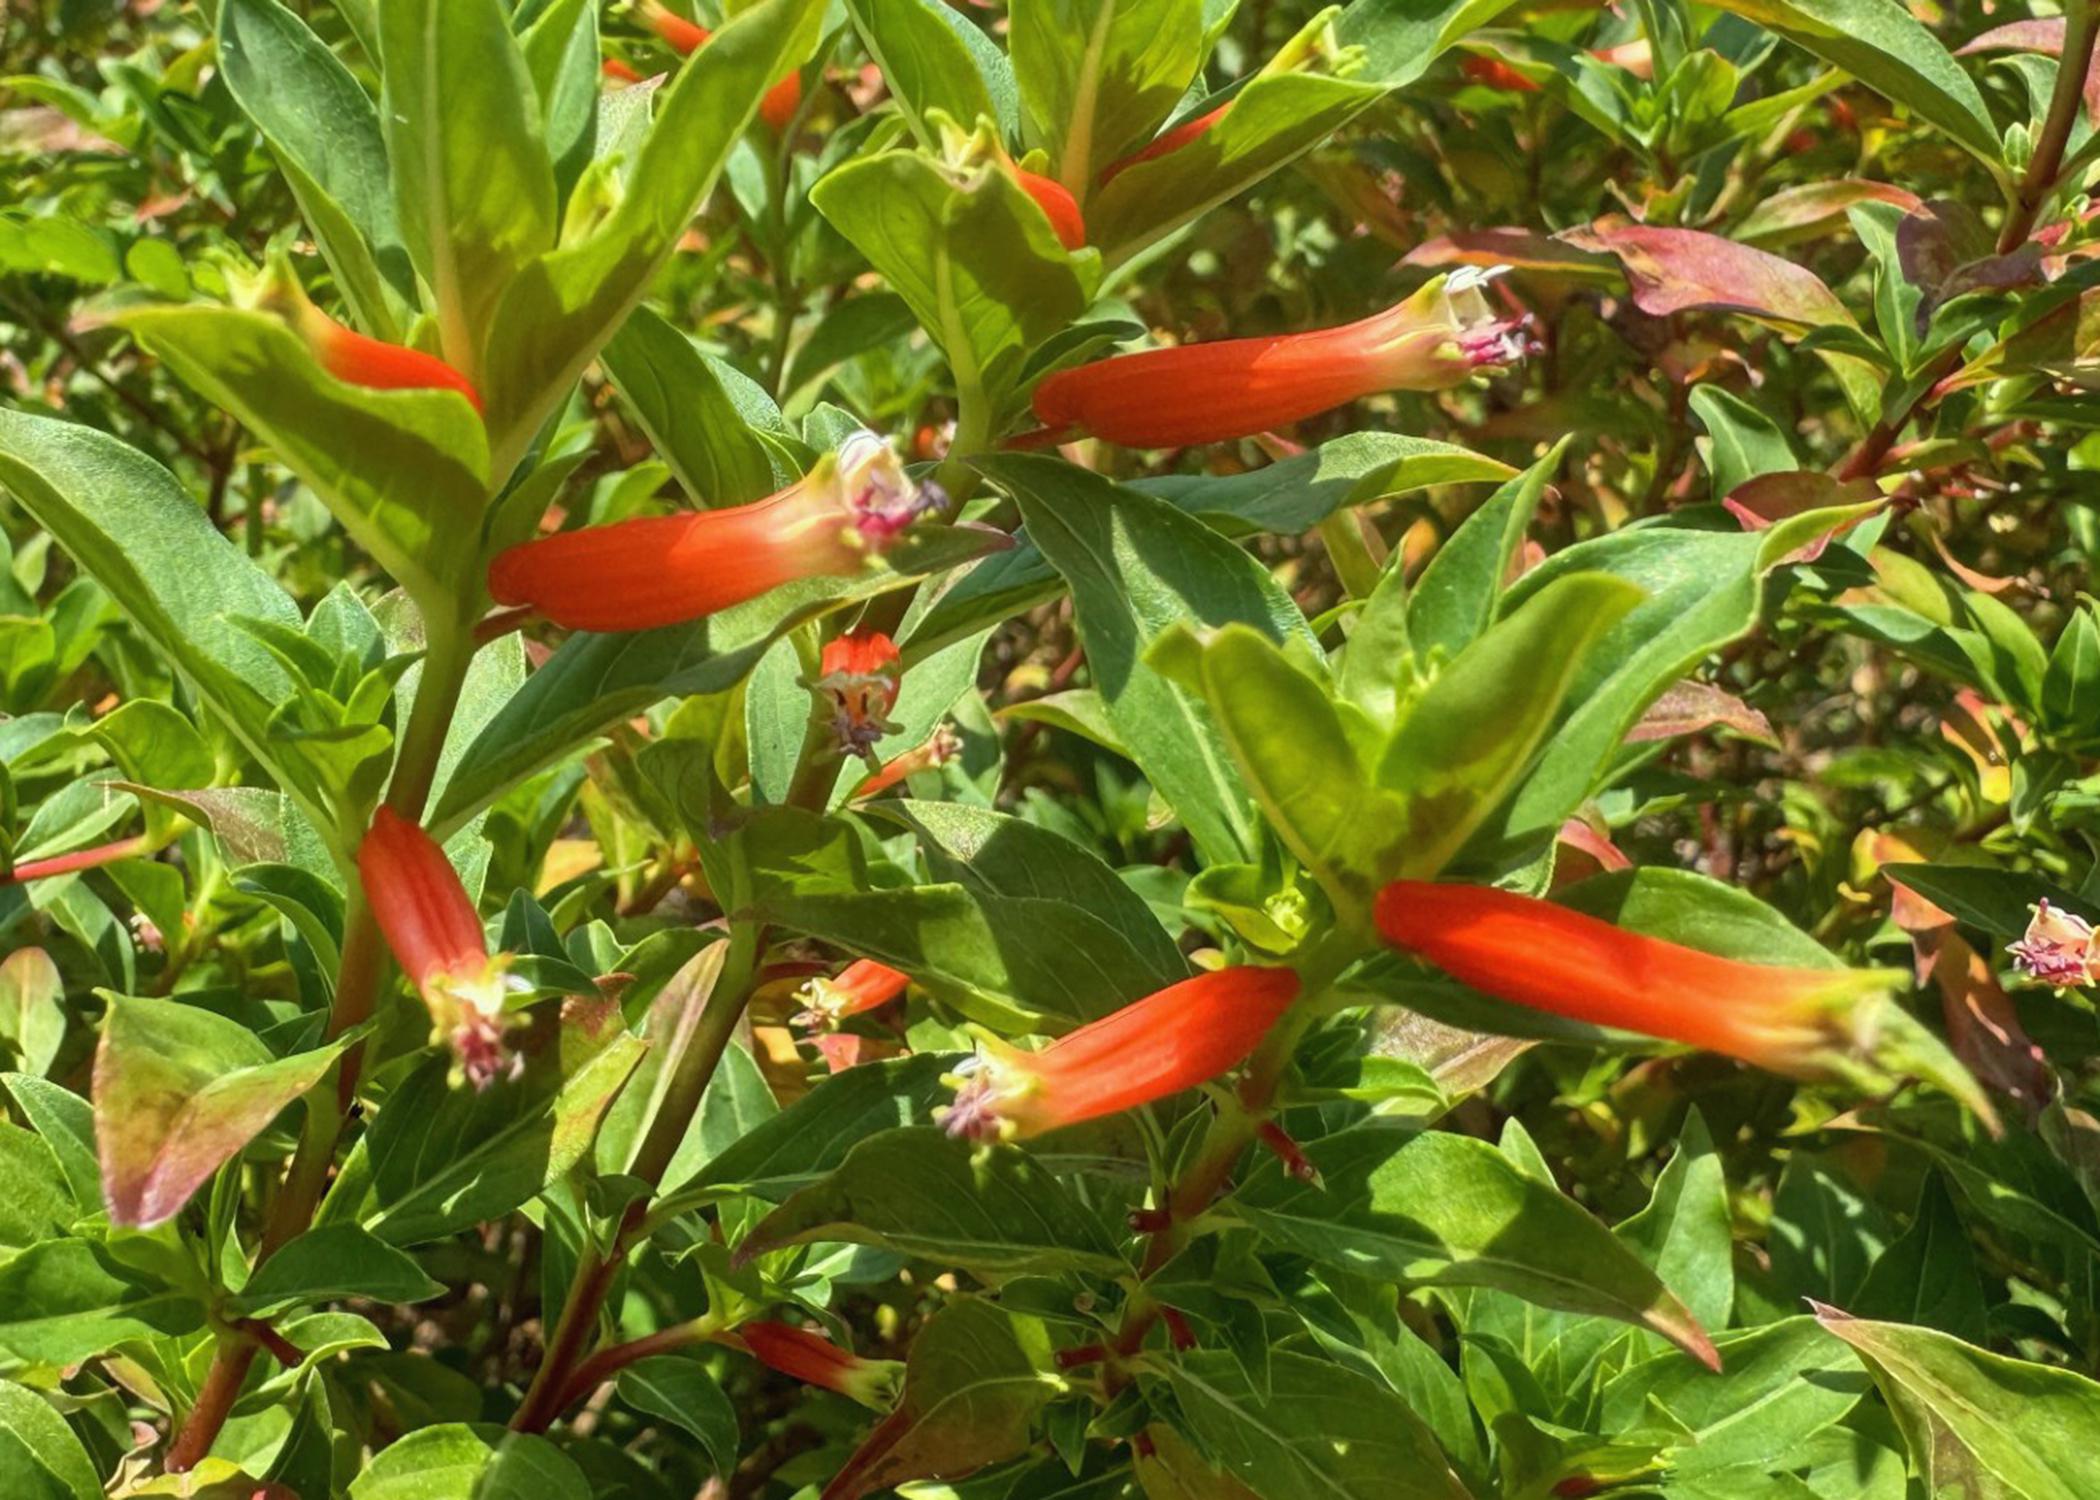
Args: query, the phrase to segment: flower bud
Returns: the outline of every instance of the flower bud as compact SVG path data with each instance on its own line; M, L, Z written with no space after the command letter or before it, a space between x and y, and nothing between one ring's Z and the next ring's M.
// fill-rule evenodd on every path
M820 658L820 674L809 686L831 704L836 742L841 753L858 756L868 754L883 736L898 728L886 718L896 704L901 685L901 656L888 634L856 630L826 643Z
M929 120L939 134L942 166L959 185L968 191L982 184L988 172L1003 172L1009 175L1044 213L1059 243L1068 251L1080 250L1086 244L1086 230L1081 211L1072 193L1056 180L1017 165L989 120L981 120L969 130L938 108L929 112Z
M1496 318L1482 290L1495 273L1466 267L1432 280L1401 304L1358 323L1306 333L1239 339L1140 352L1053 373L1036 387L1033 406L1040 421L1051 429L1081 428L1102 439L1128 447L1171 448L1245 437L1322 413L1369 395L1395 390L1433 391L1457 385L1478 371L1504 368L1529 352L1528 318Z
M641 630L703 618L797 579L858 574L921 516L942 506L946 497L935 484L915 485L884 441L865 431L855 435L796 484L766 499L743 506L669 516L643 517L572 531L508 548L494 559L489 570L489 591L501 606L529 606L559 625L594 631Z
M903 994L910 981L907 975L870 959L854 962L834 978L815 978L806 983L797 994L806 1007L792 1018L794 1024L810 1032L829 1032L847 1018L879 1008Z
M382 805L358 850L359 880L384 938L431 1013L434 1041L450 1047L457 1059L457 1074L480 1090L506 1072L514 1077L523 1059L505 1055L506 1001L520 986L505 972L509 955L489 956L480 918L443 849L421 828Z
M937 769L961 754L965 744L959 734L944 721L921 746L902 753L885 762L853 788L847 800L857 802L875 797L921 771Z
M689 56L707 41L712 33L707 28L674 13L653 1L640 7L643 18L660 39L682 56ZM800 106L802 94L800 73L792 73L773 86L760 102L759 115L775 133L783 132L793 120Z
M757 1321L741 1325L736 1331L748 1351L765 1365L796 1380L838 1393L864 1405L883 1410L893 1402L903 1367L896 1361L867 1359L855 1355L813 1332L781 1322Z
M1140 1106L1205 1083L1244 1061L1299 994L1299 978L1292 969L1239 966L1205 973L1165 988L1030 1052L988 1037L958 1073L954 1103L935 1114L949 1134L974 1139L1020 1139Z
M452 389L466 398L478 413L484 410L482 398L469 380L445 361L422 351L373 338L341 324L314 305L284 261L274 258L260 279L242 288L241 299L247 306L281 317L307 346L315 359L329 375L346 383L373 389Z

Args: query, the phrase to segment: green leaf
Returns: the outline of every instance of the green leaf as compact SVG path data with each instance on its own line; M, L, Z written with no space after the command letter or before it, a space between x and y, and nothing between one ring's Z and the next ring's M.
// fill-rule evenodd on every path
M1492 621L1514 558L1531 524L1550 477L1559 469L1561 447L1500 487L1471 514L1433 556L1409 594L1408 631L1410 642L1425 654L1438 648L1453 655L1474 641Z
M494 472L506 475L538 429L640 300L708 193L768 88L804 61L814 43L823 8L820 0L763 0L737 14L685 63L658 97L655 122L637 154L619 201L593 228L532 261L505 290L486 327L486 395ZM390 0L442 8L443 0ZM466 53L458 64L473 67L476 54ZM458 116L474 127L473 113Z
M1823 1328L1848 1344L1868 1370L1890 1406L1928 1495L1959 1495L2008 1500L2081 1500L2100 1491L2100 1452L2092 1438L2100 1429L2100 1384L2070 1372L1989 1353L1938 1331L1854 1318L1832 1308L1817 1309Z
M269 1317L296 1306L357 1298L390 1303L416 1303L443 1294L443 1285L429 1277L411 1257L352 1224L328 1224L308 1231L291 1240L265 1260L230 1304L246 1316Z
M959 171L924 153L898 150L863 156L834 169L810 192L813 204L908 303L923 329L948 358L958 392L982 392L992 411L1003 409L1030 350L1085 312L1098 277L1098 259L1092 251L1066 252L1041 209L1006 168L991 160Z
M726 1480L736 1469L740 1440L737 1410L701 1361L688 1357L668 1355L641 1359L620 1373L616 1394L620 1400L639 1411L674 1425L698 1440L715 1474Z
M1153 643L1175 626L1241 622L1317 661L1319 652L1301 613L1266 569L1211 530L1170 506L1059 462L1039 457L1009 456L978 461L980 469L1017 500L1032 539L1072 588L1079 630L1092 673L1123 743L1187 828L1206 863L1253 863L1259 846L1246 797L1212 717L1186 690L1169 681L1143 659Z
M904 1391L896 1414L888 1420L900 1429L880 1459L838 1492L833 1500L850 1500L918 1478L963 1476L980 1467L1018 1455L1028 1447L1035 1416L1059 1392L1059 1384L1047 1371L1052 1356L1048 1336L1039 1320L1015 1315L978 1298L958 1298L937 1311L918 1333L907 1356Z
M1121 170L1086 203L1089 239L1101 247L1108 264L1120 264L1304 155L1381 100L1388 90L1383 83L1300 72L1284 72L1255 78L1231 97L1222 117L1186 145ZM1206 100L1187 111L1192 118L1220 106Z
M149 1228L171 1219L223 1163L239 1152L281 1112L325 1076L347 1043L344 1038L317 1050L278 1060L242 1024L198 1007L170 1001L111 995L95 1062L93 1097L105 1199L113 1223Z
M1271 1354L1269 1389L1254 1389L1238 1359L1226 1352L1196 1352L1173 1361L1165 1372L1189 1434L1210 1460L1265 1500L1470 1500L1470 1492L1452 1471L1427 1426L1392 1389L1358 1371L1298 1353L1278 1349Z
M773 459L729 390L745 378L701 351L687 335L648 308L638 308L602 352L602 364L657 452L665 458L694 502L705 507L735 506L763 498L794 478L777 471ZM766 399L755 390L749 399Z
M40 1076L48 1073L64 1041L67 1023L62 979L55 964L41 947L22 947L0 960L0 1043L6 1044L20 1072Z
M1571 574L1533 596L1449 661L1426 689L1405 705L1399 729L1385 750L1376 779L1406 803L1403 871L1417 879L1439 874L1525 776L1579 676L1609 631L1642 602L1642 592L1632 584L1602 573Z
M1800 466L1789 439L1776 422L1757 407L1720 386L1708 384L1695 387L1688 398L1692 410L1706 426L1709 437L1706 459L1715 498L1726 496L1748 480L1765 474L1793 472Z
M1999 137L1988 109L1974 83L1936 37L1896 0L1718 0L1718 6L1763 26L1842 69L1887 98L1912 110L1992 167L2000 162Z
M693 624L619 635L573 634L492 717L466 748L437 802L432 826L446 838L511 786L558 760L609 725L631 716L663 698L724 692L744 679L772 644L801 623L980 556L1000 540L996 534L966 528L933 528L898 545L883 559L888 567L853 578L817 578L783 586L755 600Z
M1010 49L1019 90L1026 140L1048 149L1056 178L1082 203L1104 168L1150 138L1196 78L1203 57L1205 29L1199 0L1020 0L1009 10Z
M423 1243L512 1212L568 1171L588 1152L598 1126L645 1051L643 1043L620 1027L617 1009L565 1021L557 1046L529 1061L524 1076L480 1091L449 1085L450 1057L430 1058L389 1095L365 1139L372 1199L360 1222L377 1237L398 1247Z
M591 1500L592 1489L575 1462L548 1440L487 1425L454 1423L415 1430L377 1453L349 1487L350 1500Z
M858 33L922 145L938 145L938 132L927 122L928 111L938 109L968 129L982 116L995 120L1006 137L1019 134L1019 97L1013 70L1004 53L978 27L939 0L851 0L847 7Z
M5 1120L0 1120L0 1248L19 1249L63 1233L74 1222L74 1204L54 1149L33 1132Z
M1413 1136L1375 1127L1348 1131L1305 1146L1325 1185L1302 1182L1265 1163L1221 1210L1247 1223L1284 1249L1344 1270L1417 1285L1491 1287L1549 1308L1601 1315L1648 1328L1710 1364L1713 1347L1696 1319L1633 1252L1550 1183L1540 1182L1486 1142L1438 1131Z
M1732 1212L1722 1162L1697 1106L1689 1109L1672 1157L1658 1177L1646 1207L1615 1227L1615 1234L1647 1262L1704 1327L1719 1328L1727 1325L1734 1303Z
M1699 1369L1668 1353L1636 1364L1612 1380L1602 1394L1602 1431L1623 1432L1657 1424L1658 1411L1679 1434L1664 1454L1676 1476L1690 1477L1736 1466L1793 1468L1802 1443L1845 1417L1866 1393L1866 1385L1821 1334L1814 1319L1803 1316L1717 1337L1721 1374Z
M131 1342L190 1333L204 1324L204 1308L195 1298L147 1282L86 1241L69 1239L40 1242L0 1262L0 1356L38 1365L71 1366Z
M489 475L488 447L480 422L466 398L451 390L373 390L340 381L323 370L302 340L278 316L226 307L190 306L134 308L119 320L189 385L236 415L318 494L355 540L429 609L464 590L478 590L479 534Z
M835 1171L793 1194L749 1232L735 1252L739 1263L784 1246L828 1239L871 1245L989 1276L1085 1270L1114 1276L1128 1269L1103 1223L1028 1154L1012 1146L974 1147L931 1127L910 1127L873 1136L852 1149Z
M1852 508L1807 512L1760 532L1706 532L1663 526L1637 526L1568 547L1520 579L1504 598L1503 611L1510 614L1555 581L1580 571L1604 572L1642 589L1648 597L1603 635L1569 682L1562 710L1534 768L1493 822L1496 858L1528 857L1539 851L1597 785L1622 738L1654 700L1717 649L1747 632L1761 616L1765 579L1797 549L1860 513Z
M413 271L395 216L390 172L377 109L352 74L304 22L275 0L221 0L218 11L218 62L227 88L267 140L337 281L364 329L389 340L398 334L396 308L415 293Z
M417 270L432 290L444 357L478 386L484 385L484 357L506 290L522 269L554 246L557 232L555 185L531 78L502 0L379 0L379 57L384 81L384 123L400 219Z
M1249 790L1285 846L1322 884L1337 907L1361 925L1377 890L1396 874L1406 852L1401 841L1407 825L1405 800L1372 784L1341 714L1325 687L1292 664L1272 641L1248 626L1227 625L1199 647L1200 675L1206 701Z
M14 1500L102 1500L104 1488L82 1444L51 1404L38 1394L12 1382L0 1381L0 1490Z
M22 1115L54 1158L71 1193L74 1207L85 1216L102 1210L101 1178L95 1143L92 1108L88 1100L47 1080L18 1073L0 1075Z
M822 1080L786 1109L757 1125L709 1160L685 1190L665 1196L656 1211L665 1218L717 1197L747 1193L776 1202L834 1172L861 1141L926 1119L934 1107L950 1098L953 1089L941 1081L959 1059L952 1054L923 1053L862 1064Z
M952 803L905 801L880 809L902 820L918 834L932 880L955 882L981 896L1057 903L1084 911L1110 927L1128 948L1135 964L1151 970L1160 989L1187 977L1187 967L1174 941L1145 903L1106 863L1073 840L1029 822L981 808Z
M557 199L565 201L584 168L592 161L596 140L602 79L596 4L591 0L556 0L542 9L521 38L521 49L543 113L547 148L555 174Z
M233 620L255 617L298 628L298 611L276 583L219 532L167 471L117 440L75 424L0 410L0 481L43 528L101 583L171 665L219 712L243 743L313 815L324 807L317 780L288 747L266 741L263 731L276 704L291 696L291 683L275 658Z
M1941 1173L1928 1174L1911 1225L1875 1258L1850 1307L1858 1316L1931 1327L1973 1343L1989 1336L1989 1316L1983 1276L1965 1224Z
M1368 61L1363 76L1376 78L1395 88L1423 76L1437 57L1468 32L1488 24L1513 5L1514 0L1353 0L1335 24L1344 44L1364 47Z

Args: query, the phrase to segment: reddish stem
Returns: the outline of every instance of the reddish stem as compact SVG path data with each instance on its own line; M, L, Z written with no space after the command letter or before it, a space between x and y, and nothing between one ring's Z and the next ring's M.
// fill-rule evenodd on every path
M143 834L58 856L16 864L0 876L0 885L22 883L113 863L152 851L150 840Z
M260 1347L252 1338L236 1333L222 1340L196 1401L168 1453L166 1468L169 1473L185 1473L203 1460L230 1413Z

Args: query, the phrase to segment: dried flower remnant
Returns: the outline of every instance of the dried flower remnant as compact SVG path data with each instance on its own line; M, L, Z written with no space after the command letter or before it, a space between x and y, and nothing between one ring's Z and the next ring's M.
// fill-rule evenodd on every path
M834 978L816 978L807 982L796 994L805 1007L791 1018L794 1024L809 1032L827 1032L836 1028L843 1020L881 1007L903 994L910 981L907 975L873 960L864 959L854 962Z
M2066 989L2094 984L2094 928L2086 919L2053 905L2045 898L2030 908L2031 919L2022 937L2007 947L2017 970L2046 984Z
M845 755L867 756L884 736L898 729L887 717L894 708L901 686L901 655L889 635L871 631L853 631L827 642L820 657L820 675L809 684L831 706L836 747Z

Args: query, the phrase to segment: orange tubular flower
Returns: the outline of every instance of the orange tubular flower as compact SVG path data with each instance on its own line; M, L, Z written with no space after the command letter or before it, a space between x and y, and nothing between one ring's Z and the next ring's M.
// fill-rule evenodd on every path
M505 973L508 956L490 957L479 916L444 851L422 828L381 806L357 853L360 881L385 940L432 1013L434 1038L453 1048L461 1075L479 1090L507 1071L514 1074L523 1059L504 1057L505 999L517 986Z
M1895 976L1887 971L1784 967L1732 960L1632 932L1545 900L1491 888L1404 881L1388 885L1377 898L1374 917L1386 941L1497 999L1589 1024L1637 1033L1727 1055L1782 1073L1816 1075L1832 1071L1831 1042L1872 1040L1848 1033L1873 1020L1872 1008L1857 1004L1887 993Z
M1241 966L1208 972L1146 996L1031 1053L987 1037L959 1073L955 1103L935 1113L949 1134L974 1139L1019 1139L1130 1109L1198 1086L1232 1069L1251 1053L1300 992L1299 977L1290 969Z
M798 1327L772 1320L742 1324L736 1331L750 1353L767 1366L794 1379L832 1391L879 1410L893 1399L901 1366L895 1361L873 1360L854 1355L821 1336Z
M890 636L879 632L854 631L826 643L820 658L820 675L809 685L832 705L837 746L844 754L867 755L883 736L897 729L886 717L895 705L901 686L901 657Z
M910 982L908 975L872 960L862 959L851 964L836 977L811 979L797 994L806 1007L792 1018L794 1023L807 1031L828 1032L846 1018L877 1009L902 995Z
M644 19L663 41L682 56L689 56L709 39L711 32L705 27L669 11L660 4L651 3L641 7ZM759 112L766 124L777 133L784 131L794 118L800 106L802 95L800 75L793 73L772 87L762 100Z
M631 85L642 81L642 76L631 66L618 58L605 58L601 66L602 75L607 79L622 85Z
M1465 267L1432 281L1390 310L1353 324L1306 333L1240 339L1139 352L1056 372L1037 385L1032 404L1047 429L1083 428L1097 437L1128 447L1173 448L1240 438L1311 417L1380 391L1448 389L1480 370L1506 368L1530 349L1527 318L1497 318L1483 293L1494 272Z
M1067 251L1080 250L1086 243L1086 229L1081 211L1072 194L1058 182L1040 174L1017 167L1013 170L1019 184L1042 209L1048 218L1059 241Z
M1460 71L1468 80L1502 92L1540 92L1540 85L1503 59L1479 54L1467 54L1459 60Z
M794 486L750 505L670 516L639 518L573 531L511 547L493 559L488 580L491 594L501 606L529 606L560 625L592 631L631 631L696 620L750 599L797 578L856 575L920 517L946 503L938 486L914 484L882 439L866 432L855 435Z

